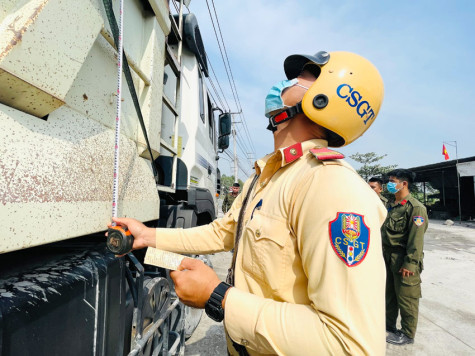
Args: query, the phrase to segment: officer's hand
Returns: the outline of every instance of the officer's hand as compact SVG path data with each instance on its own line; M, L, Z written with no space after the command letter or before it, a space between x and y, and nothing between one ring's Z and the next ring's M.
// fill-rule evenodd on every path
M186 305L197 308L203 308L214 290L221 282L220 280L214 271L200 260L184 258L179 266L177 271L170 272L170 277L172 278L175 285L175 291L181 302L182 302Z
M402 277L408 277L414 275L414 272L412 272L404 268L401 268L398 272L402 274Z
M147 247L155 247L155 229L146 226L138 220L130 218L112 218L113 221L119 225L126 228L130 231L134 238L132 250L141 249ZM110 227L113 225L109 224L107 225Z

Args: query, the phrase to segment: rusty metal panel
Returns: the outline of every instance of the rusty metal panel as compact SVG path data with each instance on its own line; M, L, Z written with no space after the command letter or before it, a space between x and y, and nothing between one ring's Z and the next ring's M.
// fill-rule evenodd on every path
M91 120L64 106L52 113L46 122L0 104L0 221L0 253L43 244L105 230L110 219L111 213L114 132L93 120ZM119 215L135 217L144 221L157 219L159 211L159 200L149 161L139 157L135 143L122 135L120 163L122 170L119 186Z
M0 25L0 93L0 102L41 118L61 106L103 24L102 17L88 0L77 1L73 0L22 0L10 5L8 12L4 17Z
M10 73L0 69L0 102L32 115L42 118L64 104L63 101L47 93L25 81L15 76Z
M111 215L112 180L115 117L116 67L116 49L99 33L108 29L101 0L2 0L0 6L0 95L15 96L14 104L0 98L0 139L0 253L41 245L105 230ZM163 78L165 55L165 35L155 16L148 16L140 10L141 2L127 2L125 50L135 67L132 73L152 148L157 153L160 149ZM122 123L119 194L119 216L131 216L143 221L159 219L159 199L149 159L144 158L145 143L128 88L124 86L122 93ZM21 40L16 42L8 30L14 23L16 33L21 33ZM19 104L31 96L32 111ZM47 120L37 119L48 114ZM5 91L1 86L2 82L8 87ZM17 13L21 20L15 20Z

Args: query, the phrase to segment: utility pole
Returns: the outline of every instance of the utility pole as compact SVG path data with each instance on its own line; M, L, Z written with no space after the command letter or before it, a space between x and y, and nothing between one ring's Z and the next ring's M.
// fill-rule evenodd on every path
M235 127L234 114L232 117L232 129L233 141L234 161L234 182L237 183L238 181L238 161L236 147L236 131Z
M249 164L252 170L253 165L255 158L254 160L254 155L251 153L247 153L247 158L249 162Z
M459 218L460 222L462 221L461 204L460 182L460 173L459 175L457 164L458 166L458 158L457 145L457 141L445 141L442 143L449 145L453 147L455 147L456 153L456 170L457 178L458 196L459 214Z

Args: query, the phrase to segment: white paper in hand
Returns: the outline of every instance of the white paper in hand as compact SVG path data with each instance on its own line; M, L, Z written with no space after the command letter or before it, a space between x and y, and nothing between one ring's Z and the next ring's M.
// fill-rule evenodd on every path
M155 248L149 247L146 253L144 263L147 264L156 266L171 270L177 270L184 257L188 258L190 257L171 252L160 250Z

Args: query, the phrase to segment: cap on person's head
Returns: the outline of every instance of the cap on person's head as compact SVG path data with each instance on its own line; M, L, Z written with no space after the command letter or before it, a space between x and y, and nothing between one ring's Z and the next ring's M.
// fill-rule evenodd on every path
M330 57L329 53L325 51L320 51L313 55L303 55L301 54L291 55L286 58L284 62L284 70L286 75L288 79L292 79L298 77L303 70L307 70L311 72L314 76L318 78L321 72L321 66L325 65L329 61Z
M233 183L233 187L240 187L240 184L238 183Z

